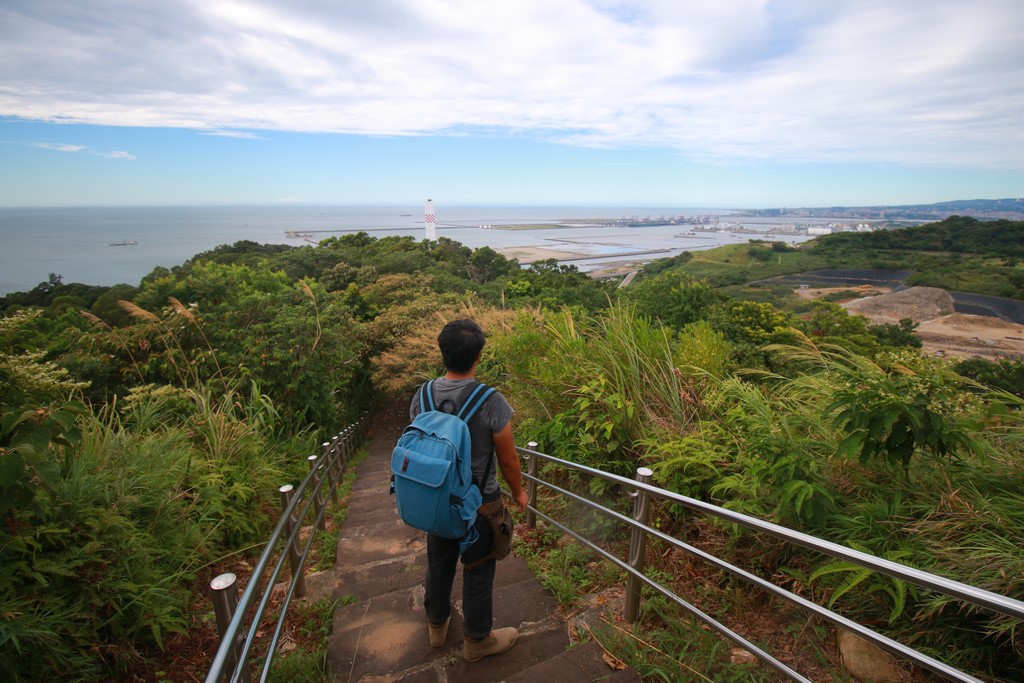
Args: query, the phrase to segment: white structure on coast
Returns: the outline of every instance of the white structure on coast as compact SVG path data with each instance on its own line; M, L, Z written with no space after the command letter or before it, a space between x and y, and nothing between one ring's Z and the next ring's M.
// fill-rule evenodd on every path
M432 199L427 199L425 206L425 239L430 240L436 240L436 219L433 201Z

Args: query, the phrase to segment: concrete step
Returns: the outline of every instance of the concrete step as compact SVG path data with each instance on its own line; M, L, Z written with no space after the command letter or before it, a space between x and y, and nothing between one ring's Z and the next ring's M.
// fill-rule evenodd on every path
M371 525L352 527L344 526L338 543L336 568L342 571L364 565L426 551L425 534L405 525L398 518Z
M348 571L335 574L335 579L332 585L332 598L337 599L347 596L362 600L396 591L406 590L423 584L426 565L426 553L420 553L360 566Z
M590 641L571 648L554 657L538 663L505 679L507 683L535 683L539 681L562 681L566 682L585 681L613 683L628 683L641 681L638 675L633 669L613 669L603 661L604 651L595 641Z
M476 662L466 662L461 656L461 643L456 647L454 660L445 667L447 681L458 681L462 683L490 683L494 681L502 681L543 661L559 655L568 647L568 638L560 622L548 622L543 629L535 631L522 631L515 645L508 651L500 655L491 656Z
M473 663L466 662L462 657L461 615L453 615L445 647L437 648L430 647L421 605L422 588L405 592L399 592L341 608L352 612L336 618L335 625L337 633L332 635L328 650L330 668L335 674L335 681L346 682L377 680L433 680L477 682L499 681L562 653L568 646L568 639L561 621L550 619L523 626L517 644L508 652Z

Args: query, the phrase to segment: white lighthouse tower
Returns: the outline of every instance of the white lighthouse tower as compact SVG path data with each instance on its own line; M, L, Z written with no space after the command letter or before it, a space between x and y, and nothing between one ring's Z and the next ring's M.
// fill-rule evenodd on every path
M436 240L436 219L433 201L432 199L427 199L425 206L425 239L430 240Z

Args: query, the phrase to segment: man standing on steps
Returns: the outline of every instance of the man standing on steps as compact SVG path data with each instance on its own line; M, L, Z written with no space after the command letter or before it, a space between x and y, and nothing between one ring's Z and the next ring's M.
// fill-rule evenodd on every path
M468 423L472 444L472 467L474 480L480 482L486 476L481 489L483 500L481 512L498 511L503 505L493 463L494 457L520 511L525 511L529 497L522 486L521 470L510 421L513 411L504 396L494 391ZM478 514L475 525L480 537L461 557L465 565L463 574L464 658L470 662L507 651L515 644L519 634L513 626L492 630L493 612L492 598L496 561L490 554L493 534L482 514ZM433 383L434 403L442 409L457 413L476 385L475 373L485 342L485 334L473 320L461 319L448 323L439 334L438 341L446 373ZM425 584L425 608L431 646L441 647L445 644L452 610L451 591L460 554L460 541L427 534L428 565ZM413 397L409 417L414 418L421 411L418 396Z

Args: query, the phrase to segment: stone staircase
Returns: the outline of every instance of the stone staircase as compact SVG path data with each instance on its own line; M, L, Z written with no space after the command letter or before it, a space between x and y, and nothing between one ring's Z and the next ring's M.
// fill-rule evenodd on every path
M634 670L612 670L602 659L602 650L594 641L571 647L564 619L550 594L540 584L523 560L513 555L498 564L494 590L494 627L515 626L521 635L511 651L470 664L462 659L461 597L461 569L457 575L452 595L455 609L445 647L435 649L429 645L423 603L423 581L426 563L425 536L401 523L388 492L390 452L404 424L399 410L389 417L382 415L371 429L368 458L359 464L338 549L336 569L312 577L316 592L338 598L349 595L354 601L336 609L327 660L337 682L403 681L409 683L511 681L640 681Z

